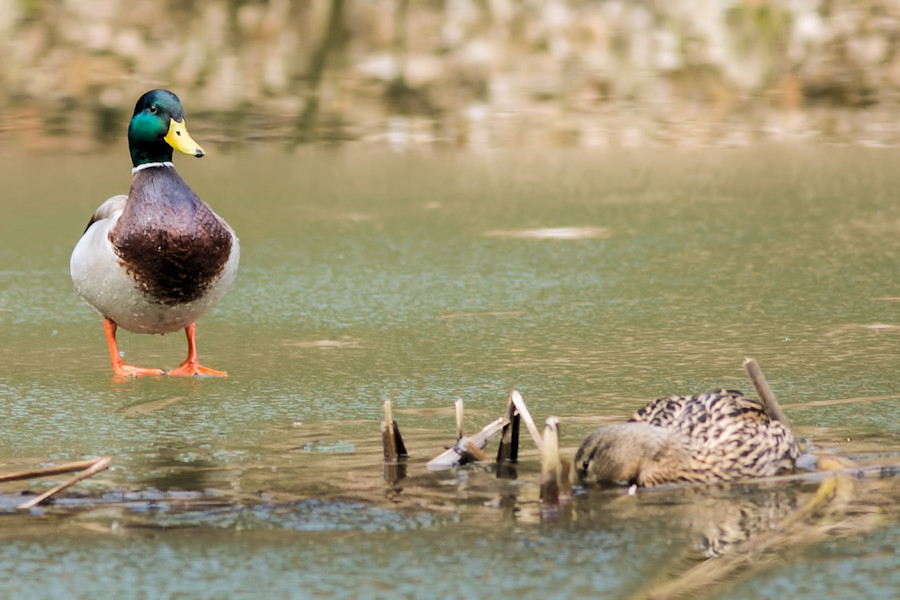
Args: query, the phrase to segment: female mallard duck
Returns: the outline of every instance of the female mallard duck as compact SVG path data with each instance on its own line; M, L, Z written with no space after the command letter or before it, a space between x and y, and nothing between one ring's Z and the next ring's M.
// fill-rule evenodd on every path
M579 476L584 483L613 483L622 482L644 486L689 482L716 482L770 476L792 469L799 454L797 443L788 426L783 422L771 419L759 402L736 391L722 390L698 396L670 396L653 401L641 409L626 423L598 428L587 437L576 453L575 466Z
M201 366L198 362L195 341L195 322L222 298L234 281L239 259L238 239L231 227L194 193L174 169L172 162L173 149L200 158L205 152L187 133L182 105L177 96L167 90L152 90L138 100L128 130L133 178L129 194L111 197L97 209L72 254L70 265L71 274L77 293L102 315L114 373L118 375L138 377L148 375L190 376L197 375L226 377L228 373ZM116 331L118 327L137 333L163 334L185 329L188 343L188 358L176 370L141 368L125 364L117 348Z

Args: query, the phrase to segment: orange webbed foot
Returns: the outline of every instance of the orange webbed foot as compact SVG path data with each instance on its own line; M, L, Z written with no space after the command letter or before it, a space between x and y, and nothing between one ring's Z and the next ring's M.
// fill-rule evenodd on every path
M228 376L227 372L212 369L201 365L194 361L185 361L177 368L173 370L165 372L164 374L171 377L189 377L193 376L206 377L219 377L224 378Z
M143 368L125 364L118 350L116 339L117 325L112 321L108 319L104 319L104 327L109 349L112 369L117 377L130 378L136 378L148 376L157 376L166 375L165 371L161 369Z
M193 376L208 377L228 377L227 371L219 371L200 365L197 358L196 344L195 340L196 332L196 324L191 324L185 328L188 345L188 356L184 362L177 368L166 373L168 376L179 377L189 377Z
M113 364L113 370L115 375L120 377L137 378L148 376L158 376L167 375L166 371L160 369L136 367L122 363L123 364Z

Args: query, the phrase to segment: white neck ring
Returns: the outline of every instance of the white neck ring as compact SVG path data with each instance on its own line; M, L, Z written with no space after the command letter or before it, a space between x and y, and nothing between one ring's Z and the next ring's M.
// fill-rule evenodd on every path
M144 163L132 168L132 174L135 174L140 171L146 169L151 168L166 167L173 168L174 166L172 162L167 161L165 162L156 162Z

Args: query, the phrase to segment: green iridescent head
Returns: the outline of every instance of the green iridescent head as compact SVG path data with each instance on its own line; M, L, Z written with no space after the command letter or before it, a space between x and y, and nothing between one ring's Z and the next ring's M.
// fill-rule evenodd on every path
M199 158L205 154L201 147L191 138L186 129L182 104L176 95L166 90L157 89L145 93L137 102L128 130L129 145L133 166L154 162L172 161L173 149Z

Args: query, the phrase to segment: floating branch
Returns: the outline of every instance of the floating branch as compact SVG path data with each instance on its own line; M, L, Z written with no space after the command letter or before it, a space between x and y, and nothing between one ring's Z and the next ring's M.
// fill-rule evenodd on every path
M488 442L500 435L507 421L506 417L501 417L487 425L479 432L472 436L465 436L458 440L454 446L449 448L427 463L427 469L432 470L439 470L451 468L475 460L491 460L481 450L486 446ZM478 450L479 454L473 453L472 446Z
M517 390L513 390L510 395L510 400L513 404L524 422L536 445L539 450L542 448L542 441L541 436L527 408L521 395Z
M391 462L395 462L401 459L408 458L408 454L397 424L392 415L392 408L390 399L384 402L384 413L385 419L381 424L383 447L385 460Z
M57 467L55 473L50 473L54 468L32 471L32 473L43 471L42 473L32 476L37 477L67 471L59 471L60 468L69 467L68 471L72 471L71 466L73 465L88 466L67 481L52 488L43 493L28 500L17 507L19 509L29 509L39 504L51 496L71 486L108 468L112 460L108 457L102 457L91 461L82 461L78 463L71 463L62 467Z
M490 458L483 450L470 440L466 440L466 453L471 457L470 460L474 459L474 461L479 462L490 462Z
M772 420L782 422L787 426L788 422L782 410L770 388L757 363L754 358L746 357L744 361L744 366L762 404L766 413Z
M0 475L0 482L12 481L37 478L78 471L80 471L90 467L96 463L97 459L78 461L55 466L29 470Z

